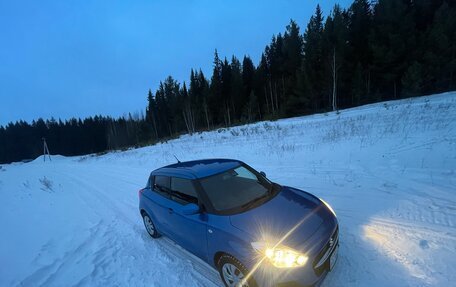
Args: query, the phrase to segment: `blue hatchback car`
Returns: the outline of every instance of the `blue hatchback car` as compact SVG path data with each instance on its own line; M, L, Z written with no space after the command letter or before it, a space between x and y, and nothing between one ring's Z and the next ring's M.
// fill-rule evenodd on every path
M304 191L290 187L282 186L267 179L263 172L258 172L241 161L228 159L207 159L173 164L152 171L146 187L139 192L139 207L147 232L154 238L165 235L187 250L200 258L219 271L222 280L226 286L318 286L333 267L337 259L338 243L338 221L332 208L322 200Z

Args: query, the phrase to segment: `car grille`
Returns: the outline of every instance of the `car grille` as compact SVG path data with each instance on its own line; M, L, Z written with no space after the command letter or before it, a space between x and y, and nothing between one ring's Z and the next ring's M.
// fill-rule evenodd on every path
M313 262L313 267L316 275L319 276L326 270L329 270L329 260L328 260L332 252L339 243L338 238L338 232L339 230L338 225L328 241L324 246L317 256Z

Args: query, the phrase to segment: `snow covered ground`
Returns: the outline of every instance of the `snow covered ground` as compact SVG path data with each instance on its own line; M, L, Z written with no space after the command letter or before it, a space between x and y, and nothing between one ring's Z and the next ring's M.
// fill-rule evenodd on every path
M0 172L0 286L221 286L217 273L164 237L153 241L144 230L137 208L138 190L145 185L149 171L175 161L173 153L181 160L218 157L239 159L266 173L274 181L306 190L328 201L336 210L340 223L340 251L338 263L326 280L323 286L451 286L456 279L456 92L431 96L370 105L344 111L256 124L186 136L158 145L100 156L66 157L54 156L51 163L40 158L30 163L4 165Z

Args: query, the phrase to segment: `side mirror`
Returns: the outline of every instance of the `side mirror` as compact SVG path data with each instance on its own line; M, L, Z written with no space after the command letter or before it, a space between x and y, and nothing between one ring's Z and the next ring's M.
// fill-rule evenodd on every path
M182 207L182 213L185 215L191 215L196 214L200 212L200 210L199 206L193 203L188 203L188 204Z
M260 171L260 174L264 177L266 178L266 173L262 171Z

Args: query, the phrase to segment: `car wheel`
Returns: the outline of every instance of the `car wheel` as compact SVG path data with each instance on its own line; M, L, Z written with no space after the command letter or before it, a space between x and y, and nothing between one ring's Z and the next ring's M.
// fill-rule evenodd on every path
M157 231L155 226L153 222L147 213L143 213L143 220L146 230L151 237L155 238L159 237L159 233Z
M256 283L253 278L249 278L246 282L246 277L249 273L246 267L238 260L232 256L225 254L220 257L217 264L221 278L226 287L257 287Z

